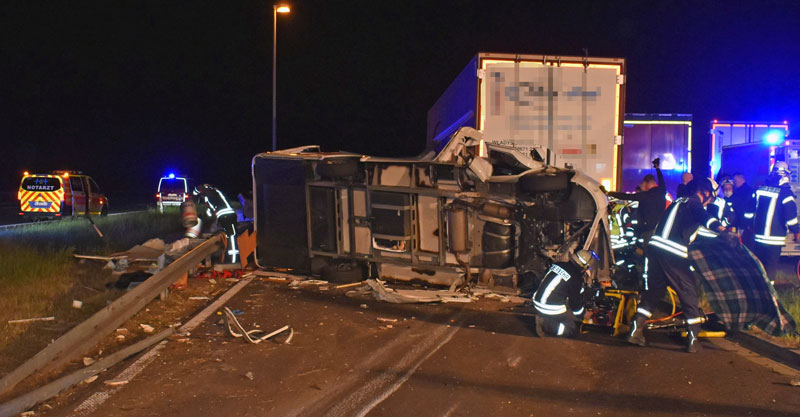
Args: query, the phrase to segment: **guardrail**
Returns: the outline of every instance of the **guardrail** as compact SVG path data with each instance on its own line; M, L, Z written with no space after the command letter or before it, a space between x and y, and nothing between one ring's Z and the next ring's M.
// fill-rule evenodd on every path
M113 302L73 328L20 366L0 379L0 395L7 393L21 381L36 372L44 372L52 370L76 358L80 357L102 339L138 312L184 274L225 245L224 237L220 234L208 239L149 278L141 284L126 293Z

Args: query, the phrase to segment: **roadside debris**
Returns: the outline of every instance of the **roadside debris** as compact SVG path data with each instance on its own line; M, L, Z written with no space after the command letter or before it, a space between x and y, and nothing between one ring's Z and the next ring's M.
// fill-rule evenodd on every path
M89 366L96 362L96 360L92 358L88 357L84 357L82 360L83 365L85 366Z
M468 303L474 301L468 295L460 293L456 293L445 290L412 290L394 289L386 287L383 281L372 279L367 279L366 284L371 288L374 297L378 300L394 303L425 303L448 302L459 302Z
M99 376L97 375L93 375L83 380L82 382L86 384L89 384L93 382L98 379Z
M6 323L11 324L19 324L32 322L43 321L53 321L55 320L54 316L49 316L51 317L42 317L36 318L22 319L10 320Z
M103 382L105 383L103 384L110 386L119 386L124 385L128 383L128 380L108 380Z
M790 381L790 385L796 387L800 387L800 379L794 379Z
M230 334L236 338L242 338L242 337L250 343L256 344L274 337L288 331L289 335L284 344L287 344L292 338L295 331L287 325L282 327L270 333L260 336L258 335L266 332L257 329L248 331L247 332L238 320L235 313L229 307L223 307L225 324Z
M145 333L149 334L154 332L155 328L154 327L143 323L139 325Z
M81 309L83 304L83 302L79 300L73 300L72 303L72 307L76 309Z

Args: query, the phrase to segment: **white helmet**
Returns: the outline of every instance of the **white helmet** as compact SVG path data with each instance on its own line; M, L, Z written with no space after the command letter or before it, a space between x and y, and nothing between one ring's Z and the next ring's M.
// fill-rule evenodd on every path
M584 269L591 269L597 266L599 262L599 258L595 252L588 250L578 250L572 254L572 261L576 263L579 266Z
M791 172L788 165L785 161L780 161L776 162L773 168L773 172L778 174L784 176L791 174Z

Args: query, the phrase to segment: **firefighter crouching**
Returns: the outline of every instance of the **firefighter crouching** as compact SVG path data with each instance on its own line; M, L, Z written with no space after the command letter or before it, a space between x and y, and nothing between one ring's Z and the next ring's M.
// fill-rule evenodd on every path
M188 224L183 224L187 227L186 234L187 237L195 238L199 236L204 224L216 220L217 225L224 231L227 238L227 245L225 249L224 264L235 264L240 262L237 244L237 234L236 230L237 218L236 214L221 191L215 187L208 184L204 184L199 186L195 187L192 194L197 206L197 221L194 225Z
M644 281L644 289L627 342L644 347L647 343L644 335L645 321L652 317L652 310L663 297L668 283L676 291L679 298L687 327L686 352L696 352L699 348L698 334L703 318L698 306L698 298L695 279L689 268L688 247L695 239L701 226L708 231L721 232L725 230L717 219L709 215L705 208L715 199L713 185L706 179L694 179L687 185L690 195L676 200L669 207L657 225L648 247L649 274ZM732 239L736 237L728 233L724 233L719 236L724 239Z
M583 274L587 273L599 263L599 258L594 252L587 250L579 250L570 255L571 262L559 262L551 265L533 296L533 304L537 311L536 326L536 332L539 337L553 336L562 337L574 337L578 335L578 327L575 321L581 321L584 310L582 295L584 291L584 283Z
M756 206L754 218L754 234L755 243L754 252L763 265L770 280L774 281L781 250L785 243L787 234L787 227L795 236L795 240L800 229L794 195L789 184L791 173L786 162L782 161L776 163L770 176L765 185L759 187L755 192Z

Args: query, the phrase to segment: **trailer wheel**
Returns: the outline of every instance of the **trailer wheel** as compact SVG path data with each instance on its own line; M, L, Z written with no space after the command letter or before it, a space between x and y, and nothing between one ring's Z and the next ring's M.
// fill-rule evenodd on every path
M108 215L108 208L109 207L105 206L101 209L101 216L105 217L106 216Z

